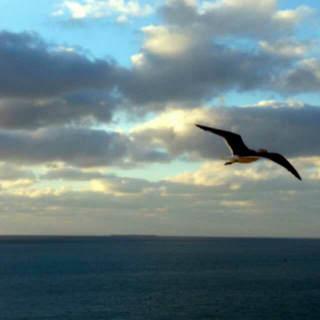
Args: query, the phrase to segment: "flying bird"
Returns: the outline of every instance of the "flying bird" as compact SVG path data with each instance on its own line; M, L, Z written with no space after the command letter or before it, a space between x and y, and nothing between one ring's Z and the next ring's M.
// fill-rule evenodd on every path
M225 165L230 165L237 162L242 163L250 163L258 160L261 158L266 158L276 163L285 168L294 175L297 179L302 180L299 174L296 170L285 157L280 154L276 153L271 153L264 149L260 149L257 151L249 149L244 143L240 135L235 133L230 132L201 125L197 124L196 126L203 130L211 132L220 136L224 138L226 143L230 149L232 154L232 158L222 158L230 161L225 163Z

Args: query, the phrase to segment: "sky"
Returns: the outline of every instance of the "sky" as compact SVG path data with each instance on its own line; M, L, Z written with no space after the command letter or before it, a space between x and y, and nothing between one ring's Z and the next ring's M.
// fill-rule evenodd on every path
M132 1L118 0L27 0L0 1L0 235L83 235L144 234L186 236L277 237L320 237L320 54L319 1L253 0L217 0L213 1L179 0ZM221 157L229 157L229 151L222 138L196 128L197 123L239 133L250 148L280 153L292 163L302 177L301 182L285 169L270 161L260 160L254 163L225 166Z

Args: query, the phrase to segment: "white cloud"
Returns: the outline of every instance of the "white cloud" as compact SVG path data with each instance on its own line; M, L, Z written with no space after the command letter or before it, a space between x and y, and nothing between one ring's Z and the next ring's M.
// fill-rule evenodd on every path
M80 19L85 18L90 10L90 5L82 5L79 3L72 1L65 1L63 4L63 6L70 10L72 18L76 19Z
M297 108L302 108L306 105L302 102L288 99L287 101L283 102L279 102L275 100L263 100L255 104L247 105L246 105L242 107L249 108L256 108L258 107L275 109L286 108L294 108L299 109Z
M220 185L187 184L170 181L161 181L151 182L147 180L109 175L92 181L91 189L75 190L75 186L69 187L65 186L53 188L38 188L24 187L0 192L0 201L2 208L1 225L7 233L47 233L90 234L127 233L152 233L166 235L228 235L275 236L280 229L282 236L299 235L303 236L319 235L318 223L313 208L318 208L318 183L310 181L301 189L299 184L294 184L290 179L274 179L272 185L265 180L256 180L234 175L242 167L224 167L222 162L216 161L203 165L203 184L214 180L214 175L226 181ZM304 229L299 228L299 234L295 233L294 226L288 226L286 217L290 216L290 221L298 223L303 210ZM84 171L79 169L78 174L84 177ZM77 172L73 170L72 175L77 176ZM22 223L25 229L19 229ZM60 174L67 175L65 170ZM288 206L282 205L285 200ZM262 170L270 170L263 166ZM318 227L311 229L314 224ZM207 173L208 179L204 178Z
M129 20L128 19L126 15L123 15L119 16L116 20L117 22L121 24L121 23L125 23Z
M307 6L303 5L298 7L294 10L284 10L278 11L274 13L273 18L275 21L282 22L286 22L292 24L296 24L303 20L304 19L309 18L315 15L316 12L317 11Z
M227 170L228 168L223 168L223 161L217 161L213 162L207 162L201 166L200 170L193 172L187 172L179 174L176 176L166 179L172 182L190 184L208 186L217 186L224 185L228 183L232 182L233 178L234 170Z
M56 188L49 188L51 187L43 188L21 188L17 190L12 191L11 194L18 196L30 198L40 198L49 196L58 197L70 191L72 187L68 186L62 186L64 187Z
M133 134L138 134L143 131L150 129L155 129L159 130L171 128L175 132L182 134L190 129L190 126L194 126L194 122L205 120L210 112L210 110L206 108L195 108L190 110L176 109L170 109L164 112L163 112L153 119L144 123L145 124L140 124L130 131Z
M34 185L34 181L30 179L19 179L15 181L6 181L0 182L0 189L3 190L12 189L25 188L30 187L33 183Z
M75 49L71 47L58 46L58 51L71 53L75 53Z
M90 182L91 191L103 193L112 195L118 197L118 196L123 197L144 196L150 194L157 194L158 196L162 196L166 195L167 188L162 185L157 183L153 183L143 179L139 179L122 177L117 177L115 176L104 179L95 179Z
M251 207L255 206L255 202L253 201L238 201L228 200L224 200L220 202L223 206L230 207Z
M145 63L145 57L143 53L141 53L131 56L131 61L134 67L136 68L143 67Z
M63 16L64 15L64 11L61 9L58 10L53 12L52 15L52 16L57 17Z
M218 161L205 162L198 171L192 172L188 172L182 173L170 178L166 179L172 182L189 184L207 186L228 186L230 190L240 190L242 182L249 181L257 181L274 179L280 176L281 172L277 167L275 170L275 166L268 166L267 162L261 161L260 165L252 165L234 164L234 165L225 167L224 164L225 161L222 160Z
M308 45L304 43L299 42L289 39L281 39L274 42L266 41L260 41L259 43L261 48L265 51L272 54L295 57L302 57L306 55L308 51Z
M79 0L77 1L65 1L60 4L61 9L60 9L53 13L54 16L60 16L65 15L67 11L71 16L72 19L81 19L88 18L99 19L107 17L116 16L116 21L119 23L123 23L128 21L128 17L141 17L146 16L151 14L153 10L151 6L145 1L142 2L137 0L130 1L118 0L106 0L108 1L100 0Z
M146 38L143 47L149 51L155 54L164 55L177 55L181 54L189 48L191 47L194 42L196 42L194 38L183 32L179 31L175 31L163 26L159 26L159 27L151 25L152 26L143 27L142 30Z

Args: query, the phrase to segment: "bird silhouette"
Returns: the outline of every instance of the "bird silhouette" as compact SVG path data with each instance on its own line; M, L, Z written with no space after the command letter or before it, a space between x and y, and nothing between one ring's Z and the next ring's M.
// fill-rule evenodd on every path
M233 156L230 158L222 158L230 161L225 163L225 165L230 165L237 162L242 163L250 163L258 160L261 158L265 158L270 160L276 163L285 168L294 175L297 179L302 180L299 174L296 170L285 157L278 153L271 153L264 149L260 149L257 151L249 149L244 143L241 136L238 134L231 132L196 124L196 126L203 130L211 132L224 138L226 143L230 149Z

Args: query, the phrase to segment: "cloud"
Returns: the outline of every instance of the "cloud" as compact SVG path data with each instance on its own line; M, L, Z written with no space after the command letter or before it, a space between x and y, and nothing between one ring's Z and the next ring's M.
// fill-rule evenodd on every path
M222 201L221 203L223 206L232 207L251 207L255 205L254 201L232 201L224 200L226 201Z
M77 53L64 50L55 50L47 44L37 35L33 33L14 33L3 31L0 34L0 67L2 71L1 76L6 81L1 81L0 88L0 93L1 97L48 97L75 91L94 89L106 90L114 88L116 81L116 66L104 60L98 60L91 61L86 57Z
M11 181L6 181L0 182L0 190L3 190L24 188L24 189L29 187L34 184L34 181L29 179L17 179L19 180Z
M25 168L13 165L8 163L2 162L0 165L0 192L17 192L17 190L25 189L29 188L37 182L37 177L33 171Z
M21 179L30 180L34 180L36 179L36 175L34 174L32 170L30 170L22 168L6 163L1 163L0 166L0 180L14 181L15 180Z
M116 196L129 196L139 195L147 193L155 194L156 193L160 195L163 194L166 189L160 186L155 183L148 182L147 180L134 178L124 178L113 176L115 177L110 177L106 179L97 179L91 181L91 187L92 191L97 192L101 192L109 194L112 194Z
M45 180L61 180L59 179L66 181L89 181L95 179L101 179L105 178L110 177L110 175L106 175L99 171L83 171L78 169L72 168L61 168L63 169L57 168L59 169L50 170L46 170L48 171L44 174L40 175L39 178Z
M289 157L317 155L319 151L307 136L314 136L318 122L318 107L305 104L301 106L295 105L264 102L248 108L210 108L191 109L229 90L248 91L272 89L281 92L305 92L318 89L318 59L305 57L301 42L295 42L292 36L281 44L279 39L270 39L260 42L260 47L250 51L215 42L215 35L207 26L206 15L214 15L218 12L238 12L242 8L234 1L226 0L212 5L193 1L168 1L160 10L167 24L163 26L149 26L142 29L144 41L140 52L132 58L133 68L118 67L114 62L89 58L66 45L62 46L48 44L35 33L24 33L0 32L0 62L1 72L0 96L1 160L33 164L61 161L79 167L106 166L134 167L147 163L159 162L164 163L186 155L187 159L214 158L214 154L225 155L223 141L210 148L212 137L197 133L193 123L199 121L241 131L250 146L279 150ZM89 129L98 124L112 122L118 110L130 115L164 111L152 121L137 127L128 135ZM308 15L306 8L280 14L272 0L258 6L252 6L253 1L246 1L244 5L271 20L276 16L292 26ZM204 25L190 23L188 28L183 28L175 12L181 7L183 19L185 9ZM252 138L251 131L259 127L259 133ZM288 54L291 47L295 54ZM302 132L299 136L291 132ZM188 112L181 109L191 108Z
M34 129L65 124L90 124L111 122L116 111L122 104L121 96L118 91L118 80L119 68L115 63L104 60L90 59L85 56L70 49L48 44L35 33L15 33L4 31L0 33L0 65L1 71L0 80L0 128L9 129Z
M295 67L289 70L280 78L275 81L274 86L276 90L292 94L302 93L315 92L316 93L320 91L320 60L315 58L300 60Z
M276 22L285 23L291 24L292 26L296 25L302 21L307 19L314 18L317 12L317 10L313 9L312 8L305 5L300 5L302 6L298 6L295 10L280 10L275 13L274 12L273 18Z
M172 182L189 184L201 186L227 186L231 190L240 190L243 182L248 181L269 180L277 178L281 174L281 170L279 168L275 169L275 166L267 168L264 163L259 164L259 165L243 166L241 164L230 167L224 167L224 161L212 161L204 163L198 171L192 172L185 172L169 178L167 180Z
M204 30L198 30L169 25L163 26L150 26L142 28L144 41L140 52L132 57L133 64L131 68L120 67L114 62L96 59L90 59L77 50L64 46L48 44L35 33L13 33L5 31L0 32L0 66L2 71L0 89L0 128L13 130L20 129L31 130L59 125L76 125L90 126L100 123L108 123L113 121L116 113L120 111L138 117L142 114L161 111L176 104L189 108L206 102L231 90L245 92L259 90L280 92L286 94L296 92L300 93L318 91L318 60L314 58L301 59L304 50L303 43L296 43L292 37L280 44L280 40L260 42L260 47L250 51L215 42L212 38L213 34ZM162 156L154 152L149 154L150 158ZM292 48L293 54L287 54Z
M108 165L116 165L124 160L127 153L128 138L124 136L116 133L105 132L101 130L79 129L73 128L62 128L58 129L43 129L30 133L15 133L4 131L0 131L1 160L17 163L36 164L49 162L62 161L77 166L84 167Z
M302 60L317 44L306 40L295 40L295 33L301 22L314 15L315 11L307 7L299 7L294 10L281 11L277 9L276 1L270 0L258 4L252 0L246 1L240 5L237 1L226 0L213 2L203 2L179 0L167 1L158 11L162 15L164 24L159 26L151 25L142 28L143 42L140 52L131 57L132 65L131 70L121 70L121 91L129 105L135 105L138 112L163 110L169 105L179 102L187 108L208 101L213 98L232 90L240 92L253 92L257 90L268 92L275 92L285 95L295 90L295 85L287 80L289 70L295 70ZM249 41L247 46L238 45L238 41ZM226 41L225 38L235 37L235 41ZM300 92L304 92L305 87L301 87Z
M13 132L5 130L0 131L0 143L1 153L0 160L20 164L27 164L29 165L61 162L78 167L112 166L125 168L129 168L152 162L167 162L171 159L165 151L159 151L153 148L143 147L135 144L127 135L116 132L109 132L102 130L71 127L60 127L56 128L49 128L28 132Z
M272 101L265 101L258 104L245 107L226 107L198 108L190 110L171 110L164 112L154 119L133 129L131 134L137 144L140 140L145 146L161 148L168 151L170 155L177 157L188 155L189 159L199 159L199 155L208 159L212 159L224 156L229 156L229 151L222 139L211 134L200 130L194 126L195 122L239 133L250 148L255 149L264 148L270 151L278 152L287 157L316 156L320 154L320 149L315 139L311 138L317 136L320 122L320 107L296 102L279 103Z
M267 0L258 2L254 0L246 0L240 2L236 0L204 1L171 0L166 2L166 4L160 8L160 12L165 22L172 26L178 26L184 28L193 28L204 33L209 33L216 36L230 36L250 38L256 39L262 37L273 38L292 34L298 24L302 21L315 15L316 11L307 6L300 6L293 10L278 10L276 0Z
M320 120L320 106L292 101L280 102L269 100L242 107L226 106L200 107L229 91L291 94L319 91L319 60L316 51L317 42L295 37L298 29L314 17L315 11L305 5L289 10L279 10L276 1L232 0L211 1L171 0L155 10L160 17L159 24L141 27L141 49L132 58L132 67L121 67L114 61L90 57L82 50L67 43L53 44L30 32L17 33L0 31L0 205L0 233L21 233L70 234L147 233L189 235L319 236L318 212L319 205L320 149L317 142ZM58 20L79 23L93 22L108 17L120 23L152 13L147 1L69 1L61 2L54 14ZM219 158L230 154L222 139L195 127L196 122L240 133L248 146L254 149L262 148L281 153L290 159L304 179L300 183L284 169L269 161L259 161L249 166L237 164L225 167ZM123 169L140 168L153 163L168 163L177 159L185 164L180 168L170 167L170 172L176 170L180 173L158 181L128 177ZM126 116L135 116L136 126L129 133L109 131L100 125L114 122L119 111ZM182 171L188 161L205 162L195 171ZM153 119L139 118L141 114L152 113ZM114 168L118 174L105 172L103 168Z
M278 55L298 57L304 57L310 49L316 45L314 42L299 42L293 39L287 38L282 38L284 39L273 41L260 41L259 43L262 49L263 50L271 54Z
M171 30L163 26L155 26L151 25L143 28L142 27L142 31L145 36L145 41L143 47L146 50L152 53L158 54L162 56L173 56L180 55L186 51L190 47L194 44L194 40L190 37L182 32Z
M21 224L29 232L49 234L99 234L122 233L150 233L166 235L197 235L226 236L230 235L273 236L312 236L318 234L318 224L314 209L318 207L318 199L319 187L317 181L304 181L304 186L293 184L291 179L274 178L272 184L265 180L241 180L241 188L232 189L229 183L218 186L209 186L179 183L170 181L161 181L151 182L145 179L110 175L93 181L91 185L92 190L76 190L64 187L40 189L30 186L20 190L9 189L0 191L0 201L2 208L0 216L1 226L7 233L22 233ZM287 219L288 209L290 214L290 224ZM224 172L232 169L223 167ZM84 172L79 169L79 176ZM300 212L304 212L303 218Z
M212 2L203 2L179 0L166 2L158 11L162 16L165 25L158 26L150 25L141 29L144 38L140 52L131 57L132 70L121 70L121 91L129 105L135 105L138 112L164 110L169 105L179 102L187 108L199 104L232 90L240 92L252 92L258 90L266 92L275 92L285 95L294 92L305 92L316 91L319 86L315 72L311 73L312 69L306 66L302 59L316 46L315 42L295 39L295 34L300 23L315 15L316 11L304 5L293 10L278 10L275 0L270 0L258 3L252 0L248 0L240 4L236 1L227 0ZM308 83L296 91L296 81ZM245 46L238 45L237 40L250 42ZM234 36L236 42L224 41ZM310 71L304 78L306 68ZM313 63L318 65L318 59Z
M142 17L150 15L153 11L152 7L145 1L133 0L134 1L114 0L79 0L77 1L64 1L59 5L60 9L57 10L51 15L59 17L65 15L67 11L73 19L83 19L87 18L96 19L100 19L108 17L117 16L116 21L120 23L128 22L128 17Z
M115 110L116 111L119 100L107 92L99 91L82 91L69 93L61 96L46 98L20 98L0 99L0 127L4 129L16 130L17 129L36 129L40 128L66 124L76 124L89 125L97 123L107 123L112 121Z
M196 128L194 124L199 123L240 133L248 146L253 149L265 148L270 151L278 152L289 158L296 157L318 156L320 152L316 142L309 137L316 137L320 121L320 107L296 102L279 103L275 101L262 101L255 105L239 107L226 107L196 108L188 110L180 109L170 109L161 113L152 120L138 125L127 134L87 128L83 127L50 127L26 131L0 130L1 161L6 161L23 164L43 164L53 162L61 162L78 167L113 166L127 168L137 167L149 163L166 163L178 158L186 160L214 159L229 156L229 151L223 140ZM16 122L14 128L20 128ZM24 117L20 115L22 124ZM46 115L50 118L50 113Z
M171 50L163 49L169 47L163 43L169 40L163 37L153 30L153 36L161 39L149 39L141 53L133 57L133 69L129 71L124 70L121 79L121 89L128 102L144 108L143 105L149 104L149 111L154 106L153 110L160 110L165 108L166 104L178 102L184 103L186 107L210 100L212 98L230 90L236 90L242 92L246 92L268 87L275 76L279 76L291 63L291 59L280 56L269 55L261 52L246 52L233 48L208 42L195 45L188 44L188 48L179 53L173 46Z

